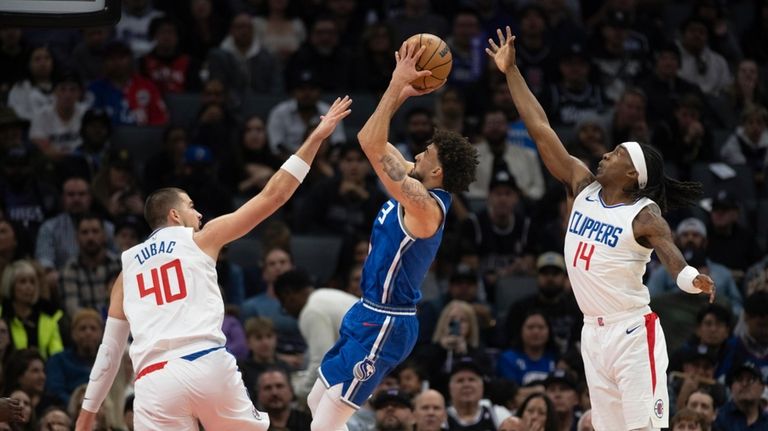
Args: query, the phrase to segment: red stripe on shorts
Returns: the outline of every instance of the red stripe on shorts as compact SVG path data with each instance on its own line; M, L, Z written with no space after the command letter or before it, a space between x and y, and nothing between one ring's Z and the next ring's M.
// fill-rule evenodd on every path
M653 391L655 394L656 380L656 368L654 351L655 341L655 324L658 317L654 312L644 315L649 355L652 386Z
M141 370L137 375L134 381L138 381L139 379L147 374L160 370L164 368L168 361L163 361L161 362L160 362L149 365Z

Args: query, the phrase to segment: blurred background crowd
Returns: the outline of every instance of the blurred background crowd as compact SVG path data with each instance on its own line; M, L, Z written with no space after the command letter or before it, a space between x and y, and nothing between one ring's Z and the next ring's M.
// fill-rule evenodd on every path
M569 151L592 167L621 141L634 140L652 144L664 154L668 175L705 184L700 206L667 214L676 241L689 263L716 280L717 302L682 293L665 269L654 259L646 272L653 307L661 319L670 353L669 382L673 429L768 430L766 379L768 375L768 110L768 0L453 0L123 0L122 18L115 26L77 29L0 27L0 350L2 395L21 399L28 408L25 424L0 424L0 429L68 430L76 415L101 337L111 284L121 267L119 253L142 241L149 233L142 214L145 195L159 187L176 186L186 189L206 221L232 210L257 193L314 126L335 96L352 95L352 113L323 146L307 179L287 205L246 237L225 248L216 267L227 310L224 329L255 404L273 417L273 429L309 430L304 404L321 340L335 335L323 313L301 313L325 287L356 297L372 222L386 196L356 140L356 134L375 107L395 65L393 53L409 35L425 32L443 37L453 53L453 68L445 88L405 103L393 121L390 139L408 159L424 150L435 127L457 131L475 143L480 156L477 181L464 194L455 196L439 254L422 287L420 341L409 360L383 383L380 394L354 416L349 430L494 430L512 413L547 430L589 430L589 403L579 348L582 319L564 272L572 257L562 256L567 217L564 188L548 175L515 109L505 83L483 51L498 26L514 27L518 66ZM101 414L100 429L131 429L133 372L127 358ZM323 336L305 337L310 327Z

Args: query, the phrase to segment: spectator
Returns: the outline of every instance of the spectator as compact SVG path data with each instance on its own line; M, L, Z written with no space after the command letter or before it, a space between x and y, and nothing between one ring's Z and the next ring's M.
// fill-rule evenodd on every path
M482 90L487 87L487 56L484 52L483 35L479 17L473 9L467 8L458 10L453 19L451 35L447 37L446 42L450 48L452 56L452 62L451 72L448 76L448 82L453 87L461 89L467 100L471 112L476 112L475 106L483 104Z
M77 224L78 254L66 263L62 271L62 301L66 313L70 316L74 316L77 311L83 308L93 308L100 312L106 311L110 285L119 272L121 264L119 258L113 255L106 247L106 240L104 224L103 220L98 216L85 214L81 216Z
M730 374L727 382L730 388L732 399L719 409L715 425L724 431L734 431L751 429L768 429L768 414L761 407L761 395L765 387L765 378L754 365L746 363L736 367Z
M278 60L262 46L261 40L254 33L254 27L251 17L246 14L242 13L235 16L231 22L229 34L223 41L219 47L211 50L208 55L208 69L210 73L210 78L220 80L229 90L234 97L242 97L249 91L262 94L278 94L282 92L283 86Z
M675 233L675 242L689 264L698 268L700 272L709 275L714 281L718 291L719 298L726 298L737 316L742 310L742 296L728 268L711 260L707 256L707 228L701 220L691 217L683 220L678 224ZM664 267L660 266L654 270L646 283L651 296L657 296L666 293L678 293L678 288L676 282Z
M670 431L708 431L709 429L703 416L697 412L686 408L683 408L676 413L671 419L670 424Z
M385 23L375 23L366 26L361 36L361 41L356 58L353 63L355 71L352 78L354 82L353 86L356 90L377 94L381 94L385 91L395 65L395 60L392 54L396 49L393 43L391 31ZM413 159L406 156L407 161Z
M691 166L696 162L705 162L714 160L713 139L711 132L702 119L703 102L694 94L688 94L680 98L676 105L674 112L674 117L666 121L661 121L654 130L651 143L663 154L665 163L677 172L673 176L689 178Z
M46 269L58 271L72 258L78 256L77 223L79 218L94 210L90 186L85 179L77 177L70 177L63 181L61 197L62 212L56 216L45 221L41 226L35 249L35 257ZM105 221L104 225L107 242L111 244L115 228L111 222Z
M58 406L51 406L42 413L39 422L39 427L40 431L69 431L72 426L72 421L64 409Z
M569 431L576 425L581 414L581 409L579 406L579 398L580 390L579 385L575 377L564 370L556 370L548 376L545 383L547 397L551 400L558 419L559 431Z
M653 71L641 80L640 87L647 97L648 105L655 107L647 112L649 122L654 125L661 121L672 117L679 100L683 95L694 94L703 98L703 94L697 86L684 80L677 75L680 68L681 55L677 46L672 43L666 43L656 49Z
M392 30L394 45L398 47L409 37L415 34L422 33L428 33L436 35L441 38L445 38L448 31L448 24L444 18L430 11L430 2L427 0L404 0L402 10L392 13L387 24Z
M442 426L447 420L445 400L441 393L433 389L428 389L416 396L413 401L413 411L415 430L422 431L440 431L444 429Z
M463 223L461 229L465 246L480 257L482 272L491 272L498 276L513 274L527 274L533 272L534 262L528 239L531 222L520 203L521 192L514 177L507 170L500 170L491 177L486 207L476 214L471 214Z
M15 227L8 220L0 220L0 274L14 261L23 257L24 253L19 242Z
M524 123L520 118L508 88L505 82L500 82L492 86L491 105L495 108L501 109L506 115L509 120L507 132L511 143L518 146L529 148L538 153L536 145L533 141L528 133Z
M447 304L440 314L432 338L432 343L422 347L417 351L416 356L421 363L430 365L427 371L427 379L430 383L430 387L442 392L448 388L448 383L451 371L455 365L463 360L470 360L482 369L489 369L491 361L480 346L480 340L479 327L475 311L469 303L459 300L453 300Z
M138 182L134 172L135 166L133 158L126 148L113 148L108 153L101 168L92 182L92 188L93 194L102 208L106 209L109 215L114 218L131 214L139 216L143 216L144 199L141 191L138 187Z
M706 352L709 357L714 358L716 364L715 373L715 378L721 381L725 379L727 373L732 366L733 353L732 348L733 341L731 337L734 322L730 310L722 305L715 303L706 306L700 309L696 316L696 326L694 334L686 341L680 349L671 355L669 370L682 370L682 362L684 358L695 352Z
M514 178L516 184L522 192L524 199L537 200L544 195L544 179L536 152L520 146L512 145L507 134L507 128L508 120L504 112L498 109L490 109L485 113L481 133L481 140L476 145L479 162L476 175L476 179L469 187L468 196L475 198L487 198L489 186L493 179L493 174L503 171L509 172Z
M735 26L730 25L731 18L724 9L726 4L720 3L716 0L698 0L694 5L693 12L693 16L702 20L707 24L710 43L711 48L722 56L730 64L738 63L741 59L743 55L736 33Z
M26 133L23 133L29 125L29 121L25 120L18 116L12 108L8 107L0 107L0 154L4 155L6 151L14 147L20 147L25 145L25 141Z
M576 133L575 140L569 147L569 151L573 156L578 158L593 171L595 171L604 154L608 152L606 134L603 123L598 116L587 115L577 122L575 126Z
M550 323L542 312L537 310L530 310L525 313L519 333L515 334L510 347L502 352L497 362L497 371L499 376L513 381L519 385L524 385L532 381L544 379L550 373L555 370L557 348L555 346Z
M538 97L545 93L549 85L556 81L556 61L555 54L548 28L546 11L538 3L528 2L517 13L519 20L519 40L516 44L517 65L533 93Z
M25 74L25 57L26 53L22 38L22 32L21 28L8 26L0 29L0 98L5 99L9 90L14 83L23 79Z
M55 65L51 50L46 46L40 46L29 50L25 79L15 82L8 95L7 105L13 109L18 116L26 120L32 120L33 114L53 105L53 84Z
M297 431L309 429L312 419L309 414L291 406L294 396L287 372L282 368L273 367L267 369L260 374L257 380L258 407L269 415L270 428Z
M677 410L685 408L689 396L696 391L703 389L719 399L725 399L725 387L715 380L716 360L715 352L707 349L699 349L694 351L690 350L676 357L682 364L682 371L672 371L668 384L670 409Z
M117 428L115 425L115 419L113 419L115 406L113 402L108 396L104 401L97 414L95 430L115 431ZM73 391L70 397L70 401L67 408L70 417L78 418L87 385L83 384Z
M100 169L101 163L109 149L112 126L109 116L103 109L90 109L84 113L81 123L80 133L82 145L61 163L61 170L60 177L75 176L82 177L91 182Z
M414 422L413 407L409 397L397 389L391 389L389 390L379 391L375 396L371 403L375 411L375 431L381 431L410 430Z
M16 350L14 343L12 341L8 323L4 320L0 318L0 370L4 370L8 361L10 357Z
M105 48L111 35L112 27L104 26L98 26L96 27L87 27L81 29L82 35L82 40L79 44L75 46L72 52L72 66L85 83L104 77L104 68Z
M115 28L117 38L128 44L137 58L147 54L152 48L150 25L153 20L163 15L161 12L153 8L150 0L124 0L121 18Z
M260 374L266 370L275 367L280 367L288 371L289 365L277 358L276 352L277 338L272 321L270 319L262 317L254 317L248 319L245 323L245 330L249 353L247 357L238 359L238 366L241 371L245 387L249 390L249 394L254 402L256 397L257 381Z
M607 107L600 87L590 83L591 67L590 58L584 46L578 42L573 42L565 48L559 59L559 70L561 79L557 83L553 81L544 101L554 124L571 126L579 123L583 119L604 113Z
M314 72L310 70L301 70L287 69L294 70L293 78L290 80L292 97L274 106L270 112L267 123L268 140L273 152L277 154L283 159L297 149L302 141L310 124L329 108L328 104L320 100L320 85ZM329 139L331 143L338 144L347 141L341 123L335 130Z
M414 160L416 155L424 151L429 144L429 142L432 137L434 129L434 118L432 112L428 109L420 107L414 107L406 113L405 120L405 134L404 141L396 145L397 149L401 152L406 160Z
M336 289L323 288L315 289L312 285L307 273L301 270L290 270L278 276L274 286L275 294L281 306L290 316L297 319L300 333L307 344L307 372L294 385L297 394L302 400L308 395L317 379L317 371L325 353L333 347L339 337L341 323L347 311L360 299L349 293Z
M5 269L2 275L1 285L3 300L1 314L9 329L15 350L26 349L34 346L45 359L63 350L62 340L58 324L62 316L62 312L54 307L49 301L41 298L41 279L31 261L21 260L15 262Z
M697 412L703 417L707 425L703 430L720 431L717 427L714 426L714 422L717 416L719 406L715 404L715 400L712 394L707 389L699 389L690 394L685 405L686 408Z
M58 397L64 404L68 404L70 394L79 386L88 382L90 373L93 366L103 333L104 322L101 316L96 310L83 308L72 317L70 328L73 345L65 350L50 357L46 364L46 391Z
M563 354L579 340L583 321L583 315L579 309L574 296L568 285L565 262L561 254L553 252L548 252L540 255L537 260L537 293L523 298L513 303L506 314L507 318L505 329L506 337L505 345L509 345L520 331L526 311L536 309L541 310L552 325L552 335L559 353Z
M220 172L223 181L240 196L253 196L261 190L269 179L279 168L281 163L279 158L273 154L267 141L267 135L264 120L255 114L249 118L245 123L239 144L234 151L224 155L225 159L223 167Z
M765 176L768 171L768 110L759 105L750 105L742 111L740 124L728 138L720 151L721 158L727 163L737 165L745 165L750 168L755 186L758 190L764 188L766 180Z
M506 420L499 429L501 431L521 431L538 429L544 431L556 431L559 429L554 406L551 400L543 393L534 393L527 397L521 404L516 414L516 417L511 417Z
M604 129L606 132L606 141L608 149L611 150L621 143L629 141L643 142L645 143L650 142L650 133L646 119L646 107L647 99L644 93L640 89L630 87L626 89L615 105L614 109L605 118Z
M744 312L743 316L744 326L743 330L734 339L730 340L729 347L733 353L733 364L739 364L749 362L755 364L760 370L768 368L768 357L764 354L768 349L768 291L758 291L746 298L744 304Z
M466 104L464 95L457 87L447 87L442 90L435 102L435 124L436 128L452 131L462 135L463 136L467 135L474 136L468 129L467 125L466 108Z
M184 36L182 46L184 47L183 51L190 54L197 62L202 63L206 58L210 50L218 46L226 34L228 25L225 15L220 9L221 2L214 2L211 0L191 0L187 2L188 8L182 15L183 21Z
M271 319L279 336L286 334L300 334L297 320L286 312L281 306L275 292L274 284L279 276L293 268L292 257L287 249L275 247L265 251L262 272L263 281L267 289L261 293L246 299L243 303L241 309L241 319L246 320L251 317L259 316Z
M451 405L447 410L449 429L457 431L476 429L496 429L507 417L511 416L510 412L504 407L492 404L489 400L483 399L484 381L484 374L481 367L470 360L461 360L456 363L451 372L449 386Z
M216 169L214 154L208 147L200 145L191 145L185 150L184 159L184 165L181 170L181 175L174 180L173 185L189 192L191 198L195 203L196 208L206 220L210 220L221 215L234 211L232 195L224 184L219 181Z
M618 101L628 87L638 80L645 71L649 49L648 40L644 35L630 28L630 15L622 11L614 11L608 13L599 27L595 35L596 42L592 51L593 60L597 70L600 74L603 93L608 101Z
M741 41L745 57L754 59L762 66L768 65L768 1L760 0L756 5L753 15L753 21L751 25L742 36Z
M429 384L427 376L418 362L414 359L408 359L392 371L392 374L396 374L398 379L398 386L401 391L413 399L424 390Z
M169 126L164 130L162 140L164 145L162 150L153 155L147 160L144 171L144 184L147 190L156 190L163 187L168 187L177 178L181 176L185 165L185 152L189 145L187 132L185 127L179 126Z
M294 71L311 70L315 76L317 84L322 91L330 92L347 91L352 85L352 78L350 74L352 57L349 51L338 42L340 38L337 23L331 15L321 15L315 19L311 26L308 40L288 59L286 69L289 82Z
M18 423L18 428L25 429L29 429L36 421L36 415L32 409L31 398L27 393L20 389L16 389L8 395L10 399L18 401L22 408L21 420ZM9 424L8 431L15 431Z
M768 97L765 86L761 81L761 71L755 60L745 59L738 63L735 80L729 85L715 98L711 101L712 109L715 113L721 126L729 129L738 127L745 110L753 105L768 106Z
M25 147L16 146L5 151L0 162L0 200L3 204L6 217L9 222L15 224L16 236L19 248L24 252L30 252L35 241L38 230L45 219L53 215L55 210L56 192L46 183L39 179L40 172L34 169L31 151Z
M161 16L153 19L149 27L149 35L153 42L154 48L140 59L140 71L147 78L151 80L162 94L192 92L199 91L201 85L200 80L199 65L195 59L180 50L179 43L179 28L177 22L170 18Z
M137 244L146 237L148 231L147 226L145 221L133 215L127 215L117 219L114 228L114 247L119 254L121 254ZM108 226L106 220L105 227ZM221 272L218 273L221 277Z
M728 85L732 80L727 62L724 58L709 47L709 30L706 22L696 17L691 17L683 25L681 29L681 36L677 43L681 53L681 68L678 73L680 77L691 83L698 85L703 93L710 95L716 95Z
M60 74L55 81L53 88L53 104L33 113L29 135L30 141L37 145L44 155L53 160L60 160L65 156L72 154L82 143L80 132L82 118L87 108L80 100L82 95L82 84L78 76L71 73Z
M708 232L707 253L708 257L714 261L724 265L730 269L737 283L741 281L747 268L761 257L762 253L750 228L740 222L741 210L737 198L727 191L720 191L713 200L707 232Z
M45 391L46 375L44 369L44 359L36 349L33 348L16 351L9 360L4 375L4 393L10 394L13 398L13 391L21 391L28 399L27 401L35 417L40 415L47 408L52 405L59 405L60 401L52 394Z
M112 42L105 48L104 71L104 78L97 79L90 84L88 90L93 101L93 107L104 109L114 125L146 125L155 126L165 124L168 120L168 114L166 106L158 89L151 81L134 71L132 52L128 46L121 42Z
M293 53L297 51L306 37L306 30L303 21L295 16L292 6L296 6L296 2L292 5L290 0L271 0L266 2L266 17L257 16L253 20L254 31L256 36L270 53L277 58L280 63L284 64Z
M357 142L343 145L339 150L338 161L338 175L333 178L321 180L309 190L295 218L296 230L318 234L329 234L341 237L347 243L351 243L357 236L370 232L371 224L387 197L381 192L375 179L371 177L371 167L360 145Z

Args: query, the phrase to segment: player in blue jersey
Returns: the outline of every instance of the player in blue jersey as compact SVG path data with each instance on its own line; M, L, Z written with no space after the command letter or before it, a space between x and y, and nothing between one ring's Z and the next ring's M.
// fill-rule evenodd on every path
M360 405L364 403L382 379L411 353L418 336L416 305L421 298L420 285L439 248L447 212L451 203L451 193L464 191L475 178L477 155L473 145L465 138L453 132L437 130L425 151L415 157L415 163L408 162L387 140L390 121L396 110L407 98L429 93L415 89L410 83L417 78L430 75L430 71L416 71L416 63L425 48L404 44L396 55L397 64L389 85L377 108L357 136L363 150L392 198L385 202L373 223L369 252L364 265L361 282L363 298L346 313L340 329L340 338L324 358L319 370L319 377L308 397L308 403L313 415L312 431L346 430L345 423Z

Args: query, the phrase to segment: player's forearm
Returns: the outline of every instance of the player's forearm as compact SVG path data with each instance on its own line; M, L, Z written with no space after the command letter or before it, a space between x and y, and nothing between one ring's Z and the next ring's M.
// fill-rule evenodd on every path
M85 411L96 413L105 399L118 371L130 331L128 321L117 319L109 317L106 322L104 335L91 371L82 406Z
M311 165L318 151L324 140L323 138L313 131L294 154L305 162L309 165Z
M505 74L507 83L516 108L528 131L534 140L539 143L538 135L551 128L545 112L540 104L527 85L517 66L512 66Z
M368 120L358 134L358 139L361 145L366 152L370 149L378 151L385 151L388 139L388 134L391 120L398 107L403 103L399 100L399 96L402 90L407 84L403 84L396 81L392 81L383 95L375 111Z

